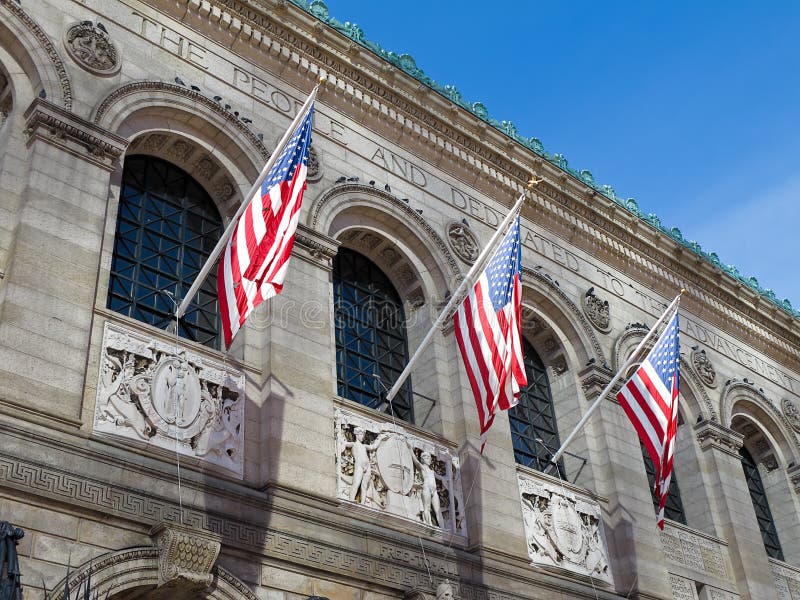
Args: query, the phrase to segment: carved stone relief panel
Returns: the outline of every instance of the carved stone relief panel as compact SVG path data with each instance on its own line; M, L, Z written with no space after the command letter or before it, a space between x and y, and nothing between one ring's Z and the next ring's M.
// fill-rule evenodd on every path
M522 506L523 520L529 555L534 565L558 568L613 584L599 505L588 496L583 497L560 486L525 475L517 474Z
M64 36L64 44L70 57L79 65L86 70L97 75L104 76L112 75L118 71L121 65L118 48L110 39L109 35L101 23L96 24L91 21L84 21L71 25L67 30Z
M94 432L126 439L149 449L161 449L174 455L176 448L183 455L196 458L214 467L242 476L244 411L244 374L230 367L184 350L175 351L175 345L135 332L116 324L106 323L104 334L94 418Z
M679 528L667 521L661 534L661 543L665 556L669 562L727 581L731 581L731 567L730 567L727 547L724 543L705 536L695 534L683 528Z
M699 600L694 582L688 579L672 574L669 575L673 600Z
M388 513L432 527L446 530L463 536L467 534L458 457L447 448L409 433L401 426L371 420L361 415L337 408L335 422L335 432L337 443L336 466L338 478L337 497L383 513Z
M734 593L710 586L703 586L698 595L699 600L740 600L740 596Z
M582 302L583 311L593 326L604 333L610 332L610 307L609 302L598 297L594 292L594 287L590 287L584 295Z
M460 222L454 221L448 224L446 232L446 238L451 248L457 256L467 264L473 264L478 257L480 252L480 245L476 236L465 222Z
M792 428L797 432L800 433L800 410L795 402L787 397L782 400L782 410Z
M716 387L716 372L704 349L700 349L699 346L693 346L691 354L691 364L699 377L705 385L712 388Z
M778 561L770 560L770 564L773 577L775 581L778 592L778 598L781 600L800 600L800 570L789 565Z
M310 146L307 166L307 180L310 182L315 182L321 179L323 174L318 152L314 146Z

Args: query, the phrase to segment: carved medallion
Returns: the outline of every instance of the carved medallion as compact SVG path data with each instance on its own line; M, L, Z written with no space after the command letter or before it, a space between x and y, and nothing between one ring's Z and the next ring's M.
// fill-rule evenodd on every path
M704 349L699 349L699 345L692 348L691 356L692 366L705 385L712 388L716 386L716 372Z
M468 264L472 264L478 258L480 250L480 246L476 236L464 222L451 222L447 228L447 239L450 246L457 256L462 260Z
M307 166L307 181L314 182L320 179L322 175L321 164L316 150L313 146L309 148L309 152Z
M585 314L594 327L607 334L611 329L610 324L610 309L609 302L598 297L594 292L594 287L590 287L583 298L582 305Z
M800 433L800 410L795 402L788 398L783 398L782 405L783 412L793 429L799 433Z
M375 454L379 475L388 490L403 495L409 495L414 482L414 468L411 449L402 437L391 433L378 447Z
M119 69L121 65L117 48L110 38L106 30L100 23L96 24L90 21L82 21L71 26L66 32L64 38L64 44L71 58L84 69L96 75L107 76L115 74Z

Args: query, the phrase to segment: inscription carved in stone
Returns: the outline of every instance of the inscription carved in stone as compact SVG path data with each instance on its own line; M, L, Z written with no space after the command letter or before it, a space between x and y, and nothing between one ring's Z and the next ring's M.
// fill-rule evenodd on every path
M800 410L795 402L787 397L782 400L782 406L783 412L793 429L799 433L800 433Z
M607 582L613 583L608 561L599 505L588 497L584 498L553 484L536 480L528 476L518 475L524 526L529 556L535 565L558 567Z
M583 298L582 304L584 312L592 325L602 332L607 333L610 331L610 309L609 302L598 297L594 292L594 287L590 287L585 294Z
M716 371L706 354L705 350L698 347L699 346L693 346L691 354L691 361L694 369L700 378L707 386L712 388L716 386Z
M708 574L721 579L730 580L730 570L727 551L727 547L721 542L691 532L667 522L660 537L665 556L669 562L689 568L699 572Z
M673 600L697 600L698 596L693 582L689 580L670 573L670 582Z
M770 565L779 600L791 600L800 599L800 569L794 567L786 563L771 560Z
M120 63L118 50L101 24L95 24L91 21L82 21L71 26L66 32L64 38L64 44L69 54L75 62L88 71L98 75L112 75L119 69Z
M449 449L414 436L397 425L382 423L339 409L336 414L338 497L370 508L466 536L466 524L462 513L463 501L458 458L451 454Z
M107 323L105 328L94 420L94 431L134 440L149 448L160 448L174 453L177 444L180 454L197 458L242 476L242 464L244 408L244 375L229 368L186 351L175 352L175 346L128 330L118 325Z
M480 246L476 237L469 227L464 223L454 221L449 224L447 228L447 239L450 246L457 256L465 262L471 265L478 258L480 250Z

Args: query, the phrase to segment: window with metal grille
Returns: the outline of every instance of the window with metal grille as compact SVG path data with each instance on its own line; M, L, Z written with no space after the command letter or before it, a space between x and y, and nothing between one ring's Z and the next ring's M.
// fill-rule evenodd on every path
M769 506L765 489L756 462L746 448L742 447L740 451L744 473L753 505L766 552L771 557L783 561L784 557L773 518Z
M523 340L524 364L528 385L521 390L518 404L508 411L515 457L517 463L545 472L550 464L550 459L560 445L560 441L549 383L545 366L536 352L527 340ZM565 479L563 461L559 460L559 475Z
M673 470L664 509L664 515L667 519L684 524L687 524L686 518L676 474L673 468ZM658 513L659 505L659 500L655 493L655 467L643 444L640 444L651 494L655 511ZM679 412L679 426L682 422Z
M408 361L406 325L401 299L387 276L369 259L357 252L341 247L333 263L334 312L338 395L370 407L390 412L389 406L384 404L385 393L395 382ZM395 416L413 423L413 405L410 378L404 384L392 402Z
M187 292L222 233L222 221L213 201L201 186L183 170L161 159L149 156L131 156L126 158L123 173L107 302L108 308L165 330L174 316L175 305L165 291L180 299ZM216 284L216 273L213 269L190 305L179 325L179 335L213 347L218 347L218 318Z

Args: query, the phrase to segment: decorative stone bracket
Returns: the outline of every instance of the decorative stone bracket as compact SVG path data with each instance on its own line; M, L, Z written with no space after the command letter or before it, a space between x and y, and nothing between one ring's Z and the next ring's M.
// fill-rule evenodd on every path
M116 162L125 150L128 144L127 140L88 121L45 99L38 98L33 101L24 114L26 121L26 133L29 145L38 139L54 145L73 155L83 159L109 171L114 169Z
M731 429L723 426L717 422L712 420L703 420L694 427L700 447L704 451L713 448L740 459L739 450L742 447L744 436Z
M158 567L158 583L154 597L175 600L186 598L195 598L199 592L211 585L213 581L212 569L220 551L222 538L208 532L196 530L174 524L161 523L152 529L150 534L159 552Z

